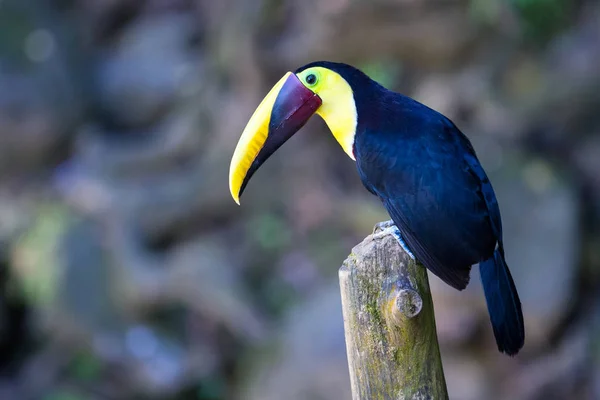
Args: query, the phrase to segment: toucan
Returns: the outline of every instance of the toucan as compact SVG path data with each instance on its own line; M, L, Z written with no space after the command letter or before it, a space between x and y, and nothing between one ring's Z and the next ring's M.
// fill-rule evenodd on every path
M231 161L229 179L231 195L237 203L251 177L266 160L316 113L323 119L346 154L355 161L359 176L366 189L379 198L392 219L391 224L397 231L397 239L410 255L450 286L462 291L469 284L471 266L478 264L490 318L498 350L511 356L517 354L524 344L524 323L519 295L505 259L500 210L494 191L470 141L448 117L409 97L387 89L353 66L337 62L317 61L284 75L269 92L252 115L239 140Z

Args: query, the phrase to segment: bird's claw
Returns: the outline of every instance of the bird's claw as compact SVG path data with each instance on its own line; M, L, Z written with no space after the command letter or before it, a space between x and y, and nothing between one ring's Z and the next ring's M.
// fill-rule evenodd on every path
M389 228L395 225L393 220L389 220L387 221L383 221L376 224L375 225L373 232L373 234L383 231L387 228Z
M373 232L374 238L378 238L391 234L398 242L411 259L415 260L415 256L410 250L402 237L401 232L394 223L393 220L390 220L377 223L374 228Z

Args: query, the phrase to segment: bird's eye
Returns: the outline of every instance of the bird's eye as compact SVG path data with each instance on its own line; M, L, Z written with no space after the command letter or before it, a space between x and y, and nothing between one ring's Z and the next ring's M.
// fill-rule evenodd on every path
M312 85L313 85L317 82L317 78L316 75L311 73L312 74L308 74L305 79L307 84Z

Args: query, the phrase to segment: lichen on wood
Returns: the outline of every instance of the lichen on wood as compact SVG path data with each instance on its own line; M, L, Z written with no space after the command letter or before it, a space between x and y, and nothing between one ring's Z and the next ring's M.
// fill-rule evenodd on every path
M437 338L431 295L426 270L407 255L393 236L384 231L370 236L356 246L339 271L348 358L354 400L419 399L448 399Z

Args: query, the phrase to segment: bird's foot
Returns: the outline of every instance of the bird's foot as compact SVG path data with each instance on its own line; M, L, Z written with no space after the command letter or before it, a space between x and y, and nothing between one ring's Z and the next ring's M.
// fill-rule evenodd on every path
M375 225L373 232L373 234L380 232L395 225L393 220L389 220L387 221L383 221L376 224Z
M392 219L388 221L384 221L376 224L373 231L373 238L379 238L391 234L398 242L411 259L415 260L415 256L409 249L407 245L403 239L400 231L394 223Z

